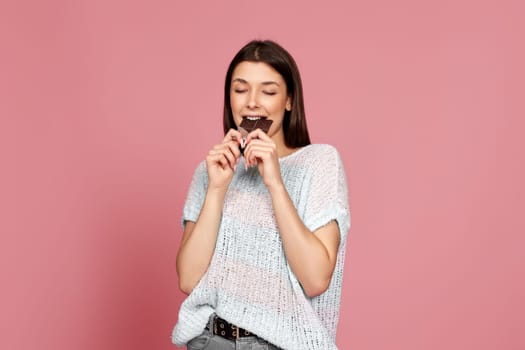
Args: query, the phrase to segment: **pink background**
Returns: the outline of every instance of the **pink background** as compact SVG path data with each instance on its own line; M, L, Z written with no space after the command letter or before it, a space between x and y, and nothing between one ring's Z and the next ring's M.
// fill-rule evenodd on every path
M222 85L226 67L235 52L251 38L274 38L293 53L302 72L310 133L315 143L331 143L340 149L348 172L353 220L349 241L338 342L341 349L364 350L525 349L525 226L524 85L524 1L324 1L193 1L153 0L140 2L119 0L53 1L3 1L0 5L0 80L1 230L0 349L171 349L170 336L183 295L178 291L174 262L180 235L179 219L191 174L210 146L221 138Z

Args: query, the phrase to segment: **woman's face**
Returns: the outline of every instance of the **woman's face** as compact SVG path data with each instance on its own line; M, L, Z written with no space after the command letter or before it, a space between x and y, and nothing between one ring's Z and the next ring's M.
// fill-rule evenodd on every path
M237 127L242 121L243 117L249 117L253 119L265 117L273 122L267 134L271 137L284 137L282 126L285 110L291 110L291 99L287 94L287 88L283 77L274 69L269 65L263 62L256 62L244 61L237 65L233 72L230 91L230 102L234 120Z

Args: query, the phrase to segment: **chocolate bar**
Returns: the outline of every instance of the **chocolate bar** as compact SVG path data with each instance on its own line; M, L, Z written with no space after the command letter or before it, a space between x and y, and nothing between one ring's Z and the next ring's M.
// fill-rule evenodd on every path
M267 133L273 121L265 118L257 119L248 119L247 117L243 117L243 119L239 127L243 129L249 133L259 128L266 133Z
M241 154L243 154L244 149L246 145L246 138L248 134L258 128L262 130L262 131L266 133L268 132L273 121L265 118L255 119L249 119L244 116L242 121L238 128L241 133L243 138L242 137L240 148Z

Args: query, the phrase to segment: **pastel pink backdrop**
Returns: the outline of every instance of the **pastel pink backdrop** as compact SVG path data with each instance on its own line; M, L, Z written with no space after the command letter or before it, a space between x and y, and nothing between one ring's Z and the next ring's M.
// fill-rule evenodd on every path
M174 262L180 235L179 218L193 168L221 136L222 85L226 67L233 54L251 38L272 38L283 44L296 58L302 73L310 133L316 143L331 143L340 149L348 174L353 222L349 240L338 341L341 350L525 349L524 214L525 187L523 81L524 4L520 1L326 1L322 3L298 1L91 1L5 1L0 4L0 95L2 174L0 341L1 349L171 349L170 336L183 295L178 291Z

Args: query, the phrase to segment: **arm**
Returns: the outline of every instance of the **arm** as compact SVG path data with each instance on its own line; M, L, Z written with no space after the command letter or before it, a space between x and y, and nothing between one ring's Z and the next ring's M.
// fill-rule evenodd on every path
M222 210L224 194L216 191L212 191L207 193L202 209L197 222L186 221L183 237L178 252L176 261L179 280L179 287L184 293L189 294L204 274L209 266L214 250L218 232Z
M245 151L245 156L248 166L257 165L264 182L270 192L273 207L287 260L293 272L301 284L306 294L310 297L322 294L329 286L336 262L340 238L339 225L333 220L326 225L312 232L305 225L299 216L295 207L284 185L281 177L276 145L269 137L260 130L256 130L249 135L247 139L248 145Z
M294 205L285 188L283 184L269 189L271 194L273 206L283 245L287 259L292 270L300 282L305 292L310 298L322 294L329 286L333 272L335 267L340 238L339 229L337 224L334 220L313 232L306 227L298 215Z
M222 143L215 145L206 158L206 166L208 174L208 188L197 222L187 221L185 225L183 237L178 252L176 262L179 281L179 287L184 293L189 294L205 273L210 263L214 251L221 219L225 194L231 181L237 161L241 154L238 147L241 134L235 130L230 130L226 135Z

